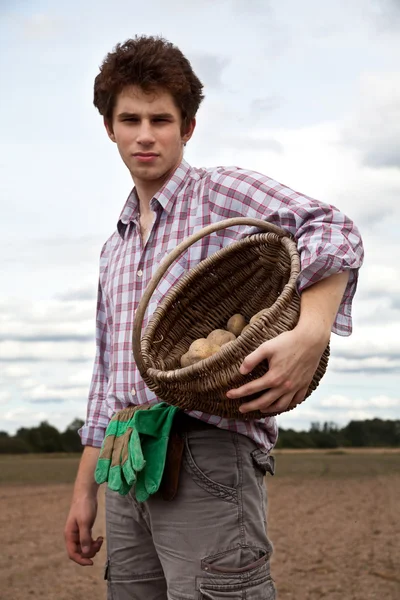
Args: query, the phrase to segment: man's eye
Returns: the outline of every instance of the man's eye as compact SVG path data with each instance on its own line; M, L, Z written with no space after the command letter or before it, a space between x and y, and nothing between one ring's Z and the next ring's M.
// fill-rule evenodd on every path
M168 119L164 118L156 118L155 117L154 122L168 122Z

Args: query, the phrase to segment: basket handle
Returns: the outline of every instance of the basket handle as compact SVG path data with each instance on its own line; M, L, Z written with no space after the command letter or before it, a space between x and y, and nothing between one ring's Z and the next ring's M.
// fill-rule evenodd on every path
M237 217L223 220L213 224L206 226L183 241L166 256L156 271L144 292L136 311L133 325L132 342L133 353L137 367L142 374L146 369L141 350L141 330L144 317L148 304L158 284L171 264L192 245L204 237L219 230L239 225L253 226L265 230L263 231L274 233L280 237L288 237L289 235L286 231L274 225L260 219L241 217Z

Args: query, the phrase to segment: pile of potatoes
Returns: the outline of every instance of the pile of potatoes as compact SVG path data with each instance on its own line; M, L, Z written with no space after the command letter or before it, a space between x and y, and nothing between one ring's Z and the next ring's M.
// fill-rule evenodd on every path
M228 321L226 325L226 329L215 329L205 338L201 338L193 341L188 350L180 359L181 367L185 367L190 366L198 362L211 356L220 350L222 346L231 342L247 329L261 312L253 316L248 325L245 318L240 314L233 315Z

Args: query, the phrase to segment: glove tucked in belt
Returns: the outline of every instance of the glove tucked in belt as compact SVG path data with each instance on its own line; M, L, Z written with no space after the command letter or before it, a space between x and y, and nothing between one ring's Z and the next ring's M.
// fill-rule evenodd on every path
M107 481L110 489L118 492L122 495L126 495L135 483L135 495L138 502L144 502L152 494L159 490L164 470L170 433L175 413L180 409L162 402L154 405L133 406L122 410L113 417L108 426L95 471L95 479L98 485Z

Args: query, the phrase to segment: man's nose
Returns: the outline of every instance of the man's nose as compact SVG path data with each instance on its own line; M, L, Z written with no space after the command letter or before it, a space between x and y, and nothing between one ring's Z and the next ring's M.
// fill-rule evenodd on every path
M154 134L150 123L146 121L142 121L140 125L137 137L137 142L140 144L145 145L149 145L155 142Z

